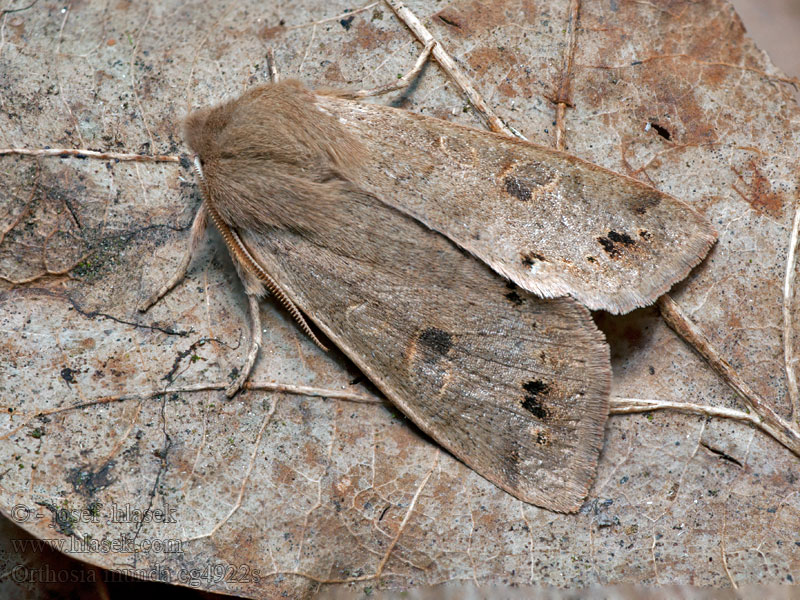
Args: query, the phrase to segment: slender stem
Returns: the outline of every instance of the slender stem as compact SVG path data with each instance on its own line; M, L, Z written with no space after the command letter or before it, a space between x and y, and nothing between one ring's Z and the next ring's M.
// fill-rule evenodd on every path
M767 431L778 441L800 457L800 432L792 428L790 424L780 417L743 379L728 362L723 359L700 328L686 315L680 307L669 295L665 294L657 302L662 316L668 325L706 360L713 370L717 372L728 384L760 417L762 424L761 428Z
M59 149L55 148L37 149L15 148L0 149L0 156L7 155L20 155L42 157L58 157L62 158L73 157L82 159L89 158L107 160L128 161L145 162L164 162L179 163L182 157L178 155L148 155L125 153L102 152L85 149Z

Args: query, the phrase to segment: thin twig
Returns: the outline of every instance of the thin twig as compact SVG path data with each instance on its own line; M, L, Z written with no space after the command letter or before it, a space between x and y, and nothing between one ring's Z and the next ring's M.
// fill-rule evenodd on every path
M280 78L275 59L273 47L269 46L266 51L266 57L268 65L268 70L270 77L270 81L273 83L279 83Z
M304 54L300 64L297 70L297 74L301 73L306 60L308 57L310 50L315 38L316 32L316 24L312 28L310 38Z
M436 43L432 50L432 54L445 72L460 88L478 113L485 121L490 129L495 132L502 133L524 139L524 137L504 123L489 107L473 86L469 79L440 43ZM437 41L427 28L420 21L412 11L399 0L385 0L396 14L408 27L424 46Z
M566 129L565 118L566 108L572 104L570 98L572 70L577 39L577 27L580 14L580 0L572 0L570 5L568 21L568 41L560 75L559 87L553 100L556 105L556 132L555 148L563 151L565 147L565 135Z
M0 156L9 155L20 155L42 157L55 157L66 158L73 157L81 159L89 158L106 160L148 162L167 162L178 163L182 160L180 155L149 155L125 153L102 152L83 149L63 149L53 148L37 149L15 148L0 149Z
M772 437L781 443L783 443L778 432L755 413L750 413L729 408L689 403L631 398L610 397L609 414L614 415L631 414L664 410L671 410L686 414L693 414L703 416L724 418L749 423ZM798 453L794 448L789 447L793 452Z
M356 14L367 10L376 6L379 2L372 2L364 6L335 16L312 22L291 26L287 28L287 31L313 26L320 25L329 22L342 20Z
M798 390L796 367L798 360L795 354L793 335L792 308L794 297L794 287L797 264L798 240L800 229L800 205L795 211L789 246L789 251L787 259L783 299L783 319L784 365L787 381L787 390L791 402L792 410L790 421L794 424L800 423L800 394Z
M345 95L345 97L356 99L382 95L388 93L408 87L413 79L420 73L430 54L436 42L432 40L426 44L412 68L404 75L396 81L377 88L359 90Z
M685 341L700 354L723 379L758 415L762 423L761 428L769 431L770 435L800 457L800 433L778 415L743 379L719 354L702 331L683 311L680 307L669 295L665 294L657 302L662 316L667 324Z
M721 407L680 402L632 398L610 397L609 414L630 414L663 410L673 410L689 414L695 414L703 416L726 418L746 422L761 427L762 421L758 416L752 413Z

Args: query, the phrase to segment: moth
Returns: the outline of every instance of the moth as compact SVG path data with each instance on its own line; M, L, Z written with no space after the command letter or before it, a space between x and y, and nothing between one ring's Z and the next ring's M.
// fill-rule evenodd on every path
M144 311L181 279L209 217L222 233L250 302L251 347L239 378L227 391L232 396L244 382L257 356L261 333L257 300L271 291L309 335L322 347L307 318L349 357L374 384L420 428L476 472L521 500L562 513L576 511L589 491L603 441L611 377L609 348L587 309L622 313L652 303L703 259L716 235L703 216L681 201L640 182L560 152L523 141L394 108L355 101L350 94L332 90L311 91L297 80L255 86L234 100L190 113L184 124L185 141L194 154L203 201L191 230L190 250L174 277L140 307Z

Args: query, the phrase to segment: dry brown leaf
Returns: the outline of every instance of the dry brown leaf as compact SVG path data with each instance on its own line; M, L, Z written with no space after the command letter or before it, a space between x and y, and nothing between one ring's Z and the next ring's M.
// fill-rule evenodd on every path
M313 388L292 393L255 390L226 401L220 391L246 352L246 302L221 242L213 236L184 283L143 317L135 305L169 275L180 258L198 197L189 169L182 165L5 156L1 158L0 276L28 282L0 290L0 404L2 409L0 509L38 537L85 542L81 559L110 569L165 574L176 583L251 597L302 596L337 587L402 588L462 580L501 584L684 583L719 586L789 582L800 575L799 458L770 438L741 423L668 413L610 418L596 483L580 515L560 515L518 502L425 440L396 410L379 402L338 353L322 354L273 304L263 303L264 346L252 380ZM569 45L570 2L458 0L445 6L410 3L500 116L532 141L555 145L556 99L564 100L565 148L581 157L637 177L694 205L710 217L721 236L710 256L673 295L745 380L787 419L792 405L784 373L784 280L798 191L798 111L786 79L750 41L727 2L638 2L618 0L583 4L573 46ZM272 3L154 3L46 2L0 17L0 146L38 148L48 146L166 154L184 151L175 125L190 107L227 99L266 79L265 48L272 44L282 72L319 85L368 87L385 83L410 68L421 46L381 2L358 6L283 1ZM621 318L596 315L612 344L615 395L745 409L727 385L649 308ZM436 64L428 65L410 97L394 100L408 109L476 126L483 124ZM790 289L787 316L789 358L797 351L798 306ZM374 404L320 395L375 399Z

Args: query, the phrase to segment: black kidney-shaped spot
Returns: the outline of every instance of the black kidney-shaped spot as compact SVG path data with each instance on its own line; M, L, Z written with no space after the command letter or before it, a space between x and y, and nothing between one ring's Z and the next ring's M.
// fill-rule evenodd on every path
M508 176L504 180L504 186L506 192L522 201L529 201L532 196L532 192L518 177Z
M620 256L624 246L630 246L635 244L635 240L625 233L620 233L612 230L605 236L598 237L597 240L609 256L614 257Z
M420 344L426 349L436 354L443 356L447 354L452 347L453 343L451 334L435 327L429 327L422 332L419 337Z
M522 407L539 419L547 419L548 413L540 400L540 396L545 396L550 392L550 387L540 380L530 380L522 386L527 394L522 402Z
M661 197L659 193L654 191L646 191L639 196L631 199L630 204L634 213L638 215L645 215L649 209L658 206L661 201Z
M632 245L636 243L631 237L624 233L621 234L613 230L608 232L608 238L613 242L617 243L621 243L625 245Z
M621 254L620 250L619 250L611 240L605 237L598 237L597 240L609 256L615 257Z

